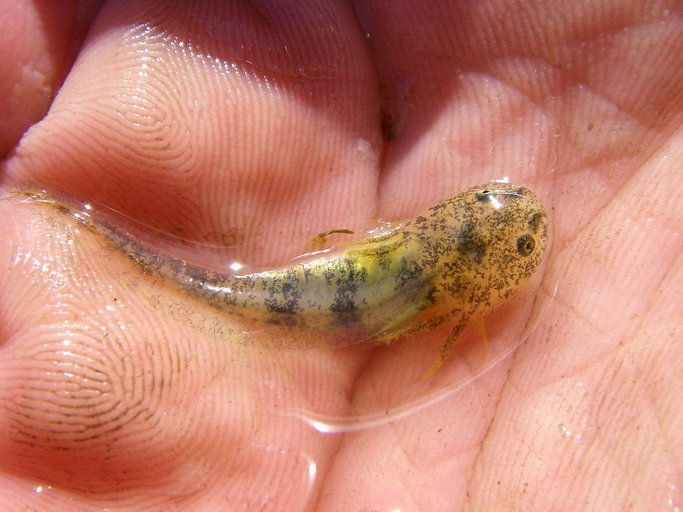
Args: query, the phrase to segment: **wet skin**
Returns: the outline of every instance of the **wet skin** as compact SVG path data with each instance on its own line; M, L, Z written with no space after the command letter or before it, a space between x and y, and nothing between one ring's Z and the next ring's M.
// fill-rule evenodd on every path
M527 188L504 183L493 183L471 188L433 206L409 221L395 224L379 233L342 246L339 250L281 268L242 275L229 274L205 268L173 257L140 240L112 221L67 198L41 193L23 192L29 199L49 204L86 225L142 267L145 272L174 285L193 297L239 318L279 326L296 333L295 343L305 344L301 331L313 333L316 339L321 332L331 345L343 345L370 340L386 342L431 330L446 322L455 323L430 371L434 372L449 354L461 333L474 315L486 313L511 298L532 276L542 261L548 239L547 215L539 199Z
M519 3L513 10L498 2L161 2L104 2L96 23L79 22L74 2L6 2L3 113L3 192L29 184L106 204L145 224L201 244L238 246L246 262L273 268L306 250L306 239L329 228L358 228L376 216L404 220L471 184L505 176L542 194L554 234L530 312L518 297L485 318L493 349L520 340L535 318L537 326L512 355L454 395L402 420L350 435L312 435L308 426L281 411L304 409L347 417L401 403L413 387L447 388L479 364L480 347L465 333L435 378L415 383L449 335L452 323L374 350L265 350L239 345L184 323L186 311L231 321L239 316L212 309L137 268L124 254L71 219L32 205L3 202L0 307L0 494L4 510L68 511L135 510L431 510L675 509L683 502L680 481L682 431L681 214L683 35L680 6L673 2ZM82 48L70 37L80 26L89 36ZM223 236L238 225L245 239ZM266 324L268 333L287 329Z

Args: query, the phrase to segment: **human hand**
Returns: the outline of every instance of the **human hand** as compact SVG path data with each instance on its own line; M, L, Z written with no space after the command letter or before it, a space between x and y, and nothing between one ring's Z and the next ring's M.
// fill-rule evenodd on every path
M41 83L20 90L7 80L2 142L8 150L16 133L28 131L2 164L3 193L28 182L107 205L156 229L198 243L190 257L213 265L238 259L257 266L279 266L307 250L310 237L331 228L362 229L371 218L403 219L467 186L506 176L535 190L545 200L553 226L553 245L537 296L547 310L534 319L540 324L508 359L436 404L391 422L344 434L320 434L289 411L315 411L342 418L395 405L431 361L447 329L370 350L276 350L238 345L215 334L216 315L156 282L93 235L62 215L11 199L3 199L0 308L0 490L6 510L438 510L662 508L680 505L681 347L680 183L683 52L682 19L673 3L557 4L524 3L515 7L472 2L315 5L311 3L246 6L139 1L104 4L46 117L27 131L31 108L47 97ZM45 76L48 87L59 87L59 63L69 56L68 12L51 4L36 7L37 22L16 35L3 60L28 76L25 58ZM478 358L477 342L465 344L424 387L424 396L460 382L462 357ZM510 315L516 304L486 319L491 338L519 340L527 325ZM3 19L7 34L33 6L22 6Z

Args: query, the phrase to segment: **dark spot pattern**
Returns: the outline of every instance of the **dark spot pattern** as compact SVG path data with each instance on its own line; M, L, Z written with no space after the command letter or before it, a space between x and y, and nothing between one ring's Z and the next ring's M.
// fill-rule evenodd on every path
M539 267L547 242L547 216L537 198L528 189L502 183L469 189L433 206L387 235L347 244L337 253L271 271L236 276L198 266L159 252L109 221L96 215L79 215L78 208L59 199L53 199L53 207L77 220L105 238L146 272L218 309L229 311L238 317L321 332L330 329L363 327L369 333L381 332L384 340L432 328L447 320L457 321L458 327L467 322L463 315L485 312L511 297ZM36 200L45 201L45 193L40 193ZM420 323L412 325L415 316L420 316Z
M292 282L280 281L277 286L273 286L269 291L269 295L264 300L264 304L269 312L289 315L293 315L300 311L299 304L302 294Z
M457 245L457 249L460 254L471 257L476 263L481 263L487 248L487 244L477 229L471 223L467 223L460 228L456 236L458 241Z
M532 214L530 218L528 223L530 228L534 234L538 234L546 214L538 212L533 214Z
M354 260L346 259L340 260L344 263L337 268L337 272L327 275L328 282L333 283L334 295L334 300L329 310L334 313L345 313L352 312L357 310L356 295L360 287L366 281L367 275L367 270L363 268L358 270Z

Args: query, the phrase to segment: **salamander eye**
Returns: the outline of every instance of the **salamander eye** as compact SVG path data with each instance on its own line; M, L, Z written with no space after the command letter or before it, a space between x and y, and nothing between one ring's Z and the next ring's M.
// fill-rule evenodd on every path
M526 234L518 238L517 243L517 250L519 254L526 257L533 253L535 246L535 239L530 235Z
M479 190L475 193L475 197L478 201L483 202L490 200L491 189L487 188L482 188L484 189Z

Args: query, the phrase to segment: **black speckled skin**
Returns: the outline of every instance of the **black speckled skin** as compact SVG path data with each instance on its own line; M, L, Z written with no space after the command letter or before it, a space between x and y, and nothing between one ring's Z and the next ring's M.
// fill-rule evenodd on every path
M358 333L358 341L373 339L386 342L430 329L448 321L456 323L435 366L441 363L471 317L489 311L515 294L537 269L543 257L548 239L547 217L542 204L529 189L508 184L493 183L466 190L432 207L409 221L393 225L388 231L346 245L338 251L271 271L242 275L226 274L194 265L159 252L97 215L86 216L63 201L41 195L41 201L51 203L100 234L150 274L175 284L186 293L216 308L230 312L237 317L295 329L338 332L351 331Z

